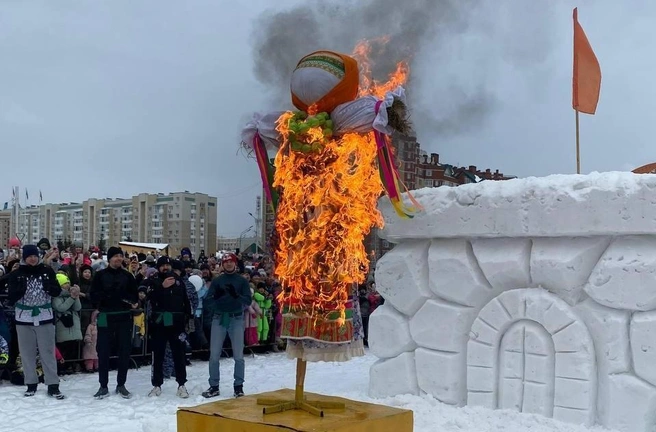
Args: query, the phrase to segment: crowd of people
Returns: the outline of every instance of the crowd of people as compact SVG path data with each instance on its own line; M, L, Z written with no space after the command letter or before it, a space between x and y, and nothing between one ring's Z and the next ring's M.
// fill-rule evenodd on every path
M57 399L65 398L59 387L59 374L82 372L98 373L99 388L94 397L100 399L109 396L109 367L117 369L115 393L125 398L132 397L126 386L128 371L135 351L150 353L152 388L148 396L160 396L165 378L176 378L178 397L187 398L186 369L191 351L209 351L209 388L201 394L207 398L218 396L220 379L219 361L224 351L225 343L229 342L235 365L233 380L234 397L242 397L245 376L244 347L249 346L266 346L277 352L284 344L280 337L282 318L277 300L282 287L273 277L273 264L267 256L256 256L247 261L238 252L206 257L203 251L195 260L188 248L183 249L178 257L173 258L154 250L150 254L126 253L118 247L110 247L105 254L94 246L86 251L80 246L72 246L63 251L44 238L36 245L11 245L7 252L0 250L0 380L7 377L12 383L26 386L25 397L34 396L41 381L47 386L47 394ZM368 317L383 300L376 292L372 280L358 291L366 336Z

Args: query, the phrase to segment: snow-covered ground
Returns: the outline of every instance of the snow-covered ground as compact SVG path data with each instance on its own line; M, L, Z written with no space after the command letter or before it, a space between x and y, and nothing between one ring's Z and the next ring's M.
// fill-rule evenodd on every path
M196 361L188 370L189 380L187 387L192 395L187 401L175 397L176 385L175 381L166 381L160 398L149 398L145 395L150 391L150 367L129 371L127 388L135 394L131 400L124 400L114 395L102 401L91 398L98 386L97 375L78 375L63 377L61 388L68 398L62 402L46 397L44 386L40 386L36 397L28 398L22 396L24 388L4 382L0 386L0 430L10 432L29 432L51 430L62 432L176 432L176 409L180 406L191 406L207 403L200 393L207 388L207 362ZM312 363L307 366L306 391L389 405L414 411L415 419L415 432L440 432L444 431L473 432L499 431L510 432L577 432L606 431L600 428L591 429L558 422L547 418L508 411L495 411L479 408L455 408L441 403L429 396L401 396L375 401L367 397L369 367L377 358L368 355L346 363ZM247 358L245 391L249 394L275 390L284 387L293 388L295 379L295 363L281 354L269 354ZM224 393L220 398L231 397L233 361L225 358L220 364L224 379L220 390ZM110 382L115 379L115 373L110 373Z

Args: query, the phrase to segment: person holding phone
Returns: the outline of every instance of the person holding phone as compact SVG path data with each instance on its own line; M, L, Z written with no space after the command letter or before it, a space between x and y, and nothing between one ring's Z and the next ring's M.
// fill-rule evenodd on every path
M132 311L138 303L138 286L134 277L127 271L123 269L123 251L117 247L110 247L107 252L108 267L97 272L93 279L89 295L91 302L96 305L99 312L97 320L97 347L100 388L94 397L98 399L102 399L108 396L109 364L112 343L116 343L118 350L118 368L116 393L127 400L132 396L125 386L132 347L133 316Z
M152 383L153 387L148 396L161 396L161 387L164 381L163 372L164 360L167 342L169 344L172 354L175 371L175 377L178 384L177 397L188 398L189 394L185 386L186 380L186 370L185 343L181 336L185 333L185 325L192 315L192 307L188 297L186 286L180 277L173 272L172 262L168 256L158 258L158 273L148 294L151 311L149 331L152 339L153 363Z

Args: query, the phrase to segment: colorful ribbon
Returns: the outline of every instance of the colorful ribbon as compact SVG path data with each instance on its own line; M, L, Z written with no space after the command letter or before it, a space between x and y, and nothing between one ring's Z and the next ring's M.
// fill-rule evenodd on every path
M275 168L268 158L268 154L265 146L258 132L256 132L253 139L253 148L260 172L263 186L267 201L272 207L274 214L277 208L279 195L273 186L274 178Z
M374 136L376 141L378 152L378 162L382 185L386 192L397 214L403 218L413 218L418 211L422 210L422 206L417 202L402 181L394 161L394 156L388 136L374 129ZM402 191L405 191L415 207L406 206L401 196ZM383 101L377 101L375 108L375 112L377 116Z

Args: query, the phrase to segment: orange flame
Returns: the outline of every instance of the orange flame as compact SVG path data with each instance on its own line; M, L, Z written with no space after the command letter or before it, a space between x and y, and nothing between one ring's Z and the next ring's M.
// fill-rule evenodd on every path
M372 78L371 63L370 59L372 55L373 45L379 46L377 54L381 56L384 52L385 45L389 40L389 36L384 36L370 41L366 40L360 41L354 49L352 55L358 62L360 70L360 86L359 97L372 95L382 99L386 93L406 83L410 72L408 60L404 60L397 63L395 70L389 74L387 82L380 82Z
M291 150L290 137L293 133L289 126L294 114L288 111L279 118L277 128L284 140L275 159L276 172L273 186L282 190L276 218L277 247L275 251L275 274L285 289L279 296L282 305L297 314L304 314L321 319L335 311L339 312L338 324L343 325L345 318L345 306L349 299L353 286L364 282L369 269L369 257L362 242L373 226L383 227L383 217L376 207L383 190L377 165L377 147L373 133L364 135L351 133L332 139L325 139L322 128L310 128L305 137L306 142L323 141L326 145L317 151L305 152ZM359 61L362 76L360 95L372 95L382 98L386 92L404 83L408 75L408 65L402 61L387 82L379 82L371 78L369 55L372 47L365 41L356 46L354 55Z

